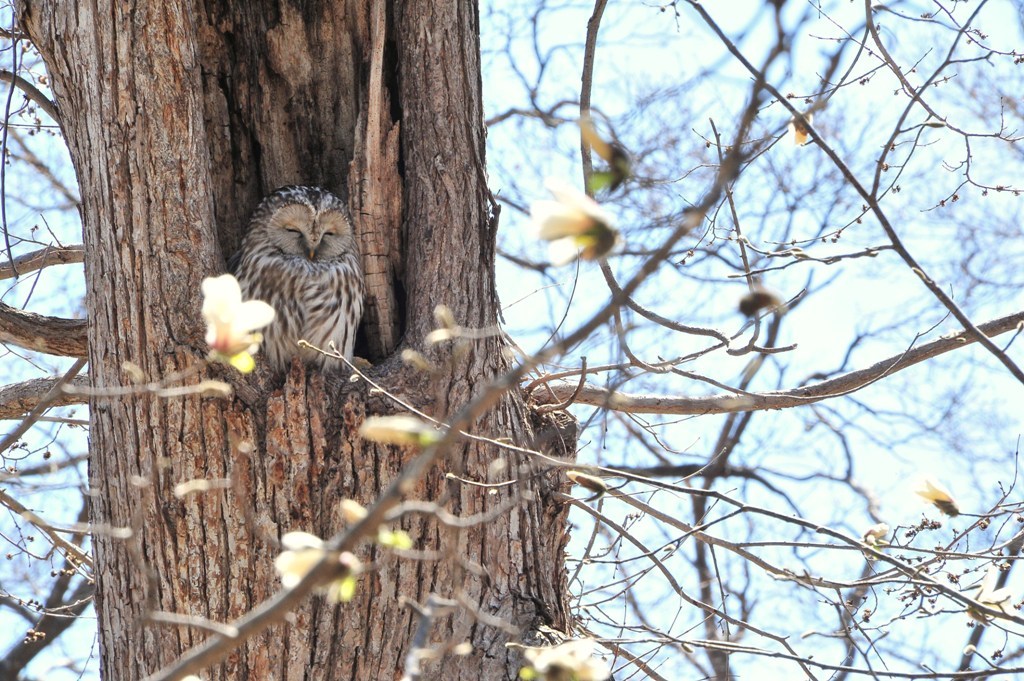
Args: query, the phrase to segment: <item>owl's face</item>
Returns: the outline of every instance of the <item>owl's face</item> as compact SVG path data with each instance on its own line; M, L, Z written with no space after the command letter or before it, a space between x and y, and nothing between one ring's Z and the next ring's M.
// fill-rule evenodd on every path
M336 196L324 190L311 187L284 187L268 197L258 209L259 219L254 215L254 228L258 225L266 246L282 255L304 259L310 262L332 262L356 250L351 221L345 204Z

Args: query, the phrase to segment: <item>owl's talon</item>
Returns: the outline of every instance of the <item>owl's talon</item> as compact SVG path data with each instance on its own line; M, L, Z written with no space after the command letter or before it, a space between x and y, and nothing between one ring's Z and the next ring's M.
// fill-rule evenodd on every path
M364 372L372 368L373 367L372 363L368 360L364 358L360 357L353 357L351 360L353 366L357 369Z

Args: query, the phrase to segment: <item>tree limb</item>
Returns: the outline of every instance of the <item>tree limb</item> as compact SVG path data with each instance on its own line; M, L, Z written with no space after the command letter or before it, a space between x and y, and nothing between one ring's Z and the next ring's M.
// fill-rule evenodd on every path
M0 387L0 420L19 418L34 409L61 379L57 377L34 379ZM49 407L55 407L84 404L88 401L88 395L78 391L72 392L62 391L49 402ZM81 389L89 387L89 376L77 376L66 384L70 388Z
M909 350L899 355L882 360L867 368L847 373L813 385L757 394L722 393L714 395L693 397L672 395L627 394L592 385L583 386L576 398L575 403L605 407L617 411L632 413L675 415L721 414L802 406L858 390L888 375L945 353L976 342L976 337L962 331ZM554 381L546 384L551 389L533 393L537 403L544 404L566 400L577 388L577 384L564 381ZM1024 325L1024 311L978 325L978 329L989 337L1002 334Z
M43 414L52 404L57 399L63 394L65 384L74 378L87 362L85 358L79 358L66 373L55 382L51 388L38 402L32 410L16 428L5 436L0 442L0 455L20 438Z
M73 245L64 247L48 247L30 252L14 258L13 267L10 262L0 264L0 280L6 279L54 265L80 263L84 261L84 245Z
M13 344L20 347L53 355L73 357L84 357L87 353L86 320L51 317L17 309L0 302L0 342Z
M70 455L57 461L53 461L46 459L41 464L23 466L19 466L12 472L6 472L0 471L0 484L16 481L24 481L29 477L51 475L62 470L75 467L88 460L88 454Z

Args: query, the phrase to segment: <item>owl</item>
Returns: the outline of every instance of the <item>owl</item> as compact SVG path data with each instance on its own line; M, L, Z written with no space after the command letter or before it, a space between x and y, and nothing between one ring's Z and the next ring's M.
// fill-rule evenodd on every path
M275 321L264 330L263 352L270 366L277 371L287 370L292 357L299 356L309 366L341 368L342 363L313 350L299 347L300 339L326 351L331 344L348 359L352 358L356 333L363 309L364 281L358 249L346 203L332 193L319 187L285 186L268 195L254 211L240 250L234 259L234 269L245 299L259 299L268 303L278 312Z

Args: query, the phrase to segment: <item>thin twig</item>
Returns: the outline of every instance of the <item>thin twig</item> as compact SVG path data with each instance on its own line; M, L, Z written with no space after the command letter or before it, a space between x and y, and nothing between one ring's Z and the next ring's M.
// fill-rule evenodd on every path
M420 616L419 622L404 663L405 671L401 681L417 681L422 678L422 672L421 661L424 654L431 627L435 618L443 615L458 607L458 602L442 598L431 592L424 606L420 606L413 601L406 599L405 604L418 612Z
M6 186L7 148L11 108L15 86L13 81L8 91L4 113L2 137L0 137L0 227L2 227L7 257L10 265L15 270L15 276L18 276L14 261L7 218L6 205ZM12 74L18 70L18 38L14 38L11 43L12 65ZM15 33L16 19L12 17L12 27L11 32Z
M544 414L559 411L563 411L573 404L585 385L585 380L587 373L587 361L585 356L581 360L580 377L576 388L571 395L564 400L555 404L539 406L535 410L537 414Z
M732 413L803 406L830 398L855 392L886 376L942 354L976 343L976 338L964 332L951 334L898 355L884 359L866 368L854 371L808 386L802 386L786 390L760 393L722 393L708 396L646 395L624 393L597 386L585 386L576 396L576 403L605 407L613 410L637 414L691 415ZM978 325L978 329L987 336L996 336L1016 329L1024 324L1024 311ZM562 400L576 391L575 383L552 380L549 384L552 395L551 399ZM535 399L542 402L546 396L538 391Z
M963 311L926 272L906 248L873 194L866 189L836 152L814 128L809 121L804 124L810 135L867 205L889 238L894 248L910 269L918 275L924 285L963 326L967 331L1007 368L1014 377L1024 385L1024 372L996 345L977 327ZM701 4L695 0L688 0L688 4L696 11L734 57L794 116L803 114L776 88L767 82L764 72L753 65L726 35ZM914 93L914 100L918 100L922 91L939 74L938 70L928 82ZM965 31L961 30L951 48L955 48Z
M83 565L92 569L94 565L91 556L75 545L62 537L53 526L21 503L5 491L0 490L0 504L36 527L46 535L54 546L64 551L70 561L77 565Z
M237 631L231 627L205 618L162 611L155 611L148 614L146 619L153 623L188 627L203 630L229 638L237 636Z

